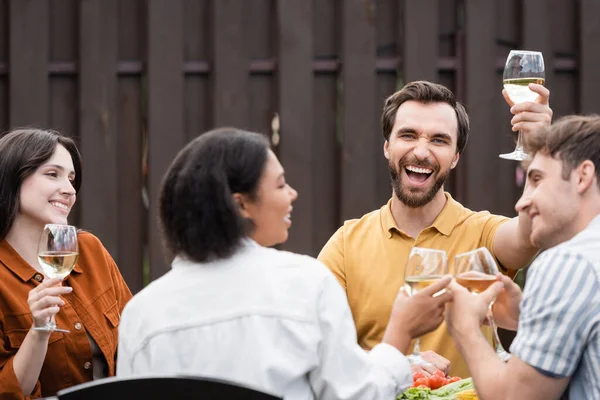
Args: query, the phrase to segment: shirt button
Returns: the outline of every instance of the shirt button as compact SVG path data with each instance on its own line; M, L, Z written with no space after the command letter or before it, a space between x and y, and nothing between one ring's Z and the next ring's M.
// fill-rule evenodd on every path
M91 362L87 361L89 362L85 362L84 364L84 368L85 370L89 370L90 369L92 365Z
M39 282L40 282L44 279L43 278L41 274L36 274L34 277L35 280Z
M75 329L77 330L81 330L82 326L80 322L78 322L74 324Z

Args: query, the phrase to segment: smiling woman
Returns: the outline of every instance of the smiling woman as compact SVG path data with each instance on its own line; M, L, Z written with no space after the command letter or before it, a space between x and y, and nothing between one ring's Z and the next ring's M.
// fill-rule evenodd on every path
M58 390L94 379L114 375L118 325L120 312L131 295L113 260L97 238L89 233L78 233L79 259L72 272L61 285L61 279L45 279L38 258L38 241L46 224L66 224L82 180L81 157L73 141L57 132L37 129L13 130L0 138L0 297L0 399L20 399L25 396L42 397L55 395ZM60 327L74 327L69 334L47 332L33 329L44 326L53 316Z

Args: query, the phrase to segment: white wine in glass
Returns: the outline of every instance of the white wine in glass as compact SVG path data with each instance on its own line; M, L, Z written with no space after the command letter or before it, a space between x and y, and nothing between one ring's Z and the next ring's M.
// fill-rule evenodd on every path
M69 275L76 263L79 257L77 231L75 226L55 224L47 224L44 229L40 238L38 249L38 259L44 273L49 278L64 278ZM41 327L34 327L33 330L48 331L56 331L69 333L68 330L57 328L53 316L46 325Z
M492 285L497 280L496 275L499 271L496 263L492 255L487 248L482 247L475 250L457 255L455 257L452 272L457 282L469 290L472 294L476 295L484 291ZM497 330L492 311L493 301L490 305L487 317L490 325L493 331L496 353L501 360L506 361L512 356L503 348L498 336Z
M539 95L528 88L530 83L545 85L545 70L543 57L541 52L536 51L516 50L511 50L507 59L503 74L503 80L504 88L513 103L518 104L525 102L535 102ZM504 159L521 161L529 158L523 149L521 132L519 131L517 139L517 145L513 152L499 155Z
M448 265L447 256L445 251L418 247L412 247L408 261L405 268L404 275L405 284L409 286L410 290L408 292L411 296L440 280L448 271ZM413 365L426 365L430 364L421 357L420 352L420 340L416 337L412 355L408 356L409 362Z

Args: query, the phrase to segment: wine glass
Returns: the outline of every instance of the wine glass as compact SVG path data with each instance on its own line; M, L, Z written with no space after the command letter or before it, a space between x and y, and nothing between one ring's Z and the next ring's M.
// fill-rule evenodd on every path
M508 56L504 70L503 77L504 88L512 102L516 104L527 102L532 102L537 99L538 94L530 90L528 84L533 83L544 85L545 81L545 71L542 53L537 51L511 50ZM519 131L515 150L510 153L500 154L500 157L504 159L521 161L527 159L528 157L523 148L521 131Z
M457 283L468 289L472 294L476 295L484 291L496 281L496 275L499 271L496 263L493 257L486 247L482 247L472 251L456 255L454 259L453 274ZM490 326L492 327L495 344L496 353L501 360L507 361L511 356L503 347L499 339L495 322L493 318L492 308L494 301L492 301L489 306L487 318Z
M448 262L446 252L441 250L413 247L411 250L404 272L404 279L405 283L409 288L407 291L410 296L425 288L441 279L448 271ZM412 355L408 356L409 362L413 365L428 365L430 364L421 357L420 352L420 340L416 337Z
M77 231L75 226L54 224L46 224L43 231L39 242L38 251L38 259L44 273L49 278L64 278L70 274L78 259L78 244ZM56 331L69 333L68 330L57 328L53 315L46 325L41 327L34 327L33 330L46 331Z

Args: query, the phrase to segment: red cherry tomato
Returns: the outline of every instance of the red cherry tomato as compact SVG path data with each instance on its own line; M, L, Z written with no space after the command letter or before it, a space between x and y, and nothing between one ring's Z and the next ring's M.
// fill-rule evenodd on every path
M445 384L445 377L441 377L438 375L433 374L430 378L429 376L429 387L432 389L437 389L441 387Z
M413 381L415 381L420 378L423 378L424 376L422 372L415 372L413 375Z
M429 379L431 378L424 377L420 377L422 378L418 378L414 383L414 387L420 387L422 386L429 387Z
M448 379L449 383L457 382L457 381L461 380L461 378L457 376L455 377L451 377Z

